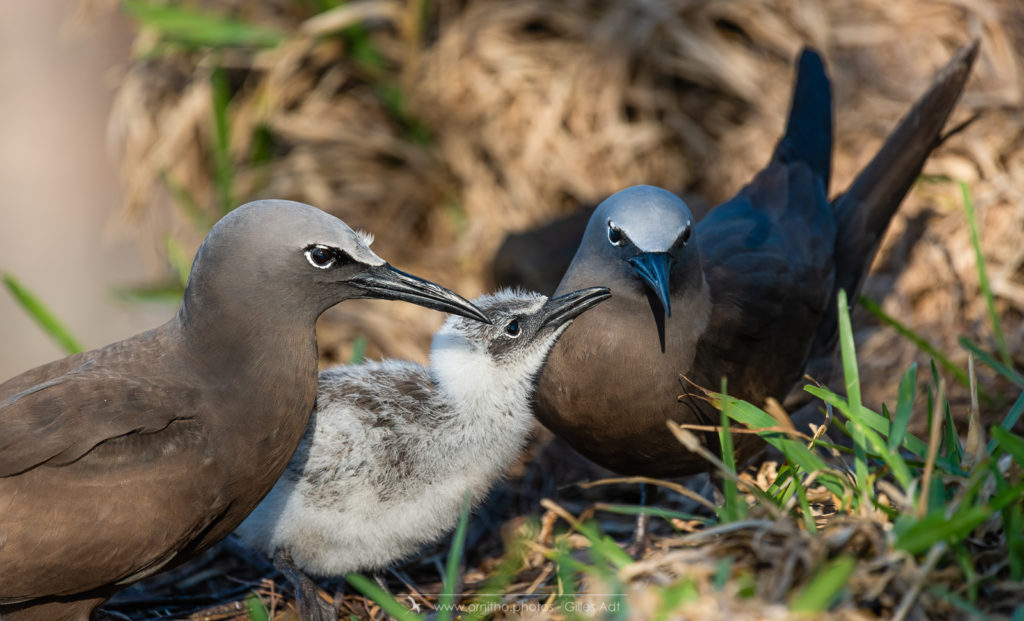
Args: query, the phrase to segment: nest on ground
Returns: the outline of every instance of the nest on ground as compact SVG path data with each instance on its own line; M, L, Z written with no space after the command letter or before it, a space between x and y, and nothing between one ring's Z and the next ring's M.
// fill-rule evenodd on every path
M634 517L612 512L607 500L636 503L629 485L579 486L578 477L608 474L549 440L540 444L470 519L466 543L467 556L456 603L463 615L487 611L485 618L546 620L584 617L613 618L627 601L629 618L779 620L808 618L791 610L792 601L811 586L816 571L827 563L852 562L839 605L813 617L837 621L885 618L918 620L956 618L964 614L942 593L955 592L980 575L1005 574L1010 552L1000 519L994 518L977 530L970 545L976 573L972 578L956 563L935 563L940 555L930 554L921 560L895 548L891 521L879 512L862 516L838 510L842 502L818 484L807 489L817 532L812 534L793 516L779 517L746 495L750 511L745 520L707 528L697 521L674 517L654 520L650 547L637 561L616 569L601 559L579 525L597 519L603 532L622 542L631 535ZM104 609L133 618L184 618L208 621L248 621L246 599L256 592L274 621L292 621L296 609L294 588L266 561L229 540L189 564L120 592ZM428 613L437 609L449 542L443 540L381 575L391 593L405 606ZM337 603L342 618L384 618L379 604L337 581L322 583L321 597ZM987 583L980 610L996 618L1008 618L1024 599L1024 585L1007 578ZM675 485L668 481L657 503L660 509L708 517L702 503L672 492ZM740 474L742 482L766 490L778 475L778 463L769 460ZM558 564L579 562L605 571L591 572L578 588L560 582ZM503 597L493 598L495 574L501 574ZM544 512L538 517L525 517L540 505Z

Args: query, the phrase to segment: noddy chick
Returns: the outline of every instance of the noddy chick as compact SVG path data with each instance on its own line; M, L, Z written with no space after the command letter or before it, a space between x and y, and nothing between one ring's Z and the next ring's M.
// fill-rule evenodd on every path
M446 289L395 270L368 248L367 241L340 220L314 207L289 201L266 200L236 208L213 227L197 253L179 312L164 325L111 345L43 365L0 384L0 621L83 621L115 590L193 557L234 530L274 485L302 437L315 401L318 374L315 323L319 314L340 301L356 298L398 299L487 321L473 305Z
M505 290L473 301L491 319L490 325L451 316L433 338L429 369L409 361L387 360L324 370L320 375L316 409L300 445L279 482L236 532L245 543L267 554L293 558L297 566L316 575L335 576L351 571L386 567L440 537L456 524L466 492L476 504L520 452L533 422L530 404L534 381L552 346L575 317L609 297L607 288L593 287L548 300L543 295ZM314 603L299 601L303 618L321 618L302 608Z

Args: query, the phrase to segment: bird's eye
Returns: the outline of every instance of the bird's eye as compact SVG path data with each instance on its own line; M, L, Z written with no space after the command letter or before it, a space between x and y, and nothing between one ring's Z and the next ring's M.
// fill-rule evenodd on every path
M692 231L692 226L688 224L682 233L680 237L680 243L685 244L689 239L691 235Z
M520 325L518 319L513 319L507 323L504 329L507 335L513 337L517 337L520 335L521 331Z
M305 255L310 264L320 269L326 269L332 266L336 260L336 255L330 247L319 244L306 248Z
M621 231L622 230L609 220L608 223L608 229L607 233L609 242L614 246L618 247L624 245L624 237Z

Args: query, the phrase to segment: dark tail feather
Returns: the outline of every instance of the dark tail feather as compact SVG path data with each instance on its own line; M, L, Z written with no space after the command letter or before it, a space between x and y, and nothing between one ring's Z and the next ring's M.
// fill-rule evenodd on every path
M825 70L821 56L814 50L808 48L803 50L798 61L798 71L785 133L776 147L773 160L787 162L801 161L807 163L823 180L827 194L831 169L832 137L832 103L830 82Z
M855 299L893 214L920 173L926 159L943 139L941 131L963 90L978 51L978 40L960 50L937 75L929 89L900 121L878 152L845 193L833 201L837 219L836 264L836 293L841 288L846 291L851 302ZM830 356L837 338L836 301L834 295L828 311L818 332L811 357Z
M978 41L960 50L938 74L929 89L903 118L868 165L857 177L846 193L834 201L837 217L837 288L844 288L853 299L893 215L919 174L927 157L940 144L945 123L962 92L978 51Z

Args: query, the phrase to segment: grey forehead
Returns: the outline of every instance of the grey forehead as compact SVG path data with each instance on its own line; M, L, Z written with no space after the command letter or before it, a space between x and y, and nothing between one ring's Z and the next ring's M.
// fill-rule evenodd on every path
M257 229L256 235L267 237L278 244L290 246L300 249L316 244L322 244L342 249L359 262L369 265L380 265L384 263L363 241L360 236L341 220L315 207L298 202L274 199L250 202L235 209L222 220L228 227L243 226Z
M494 334L503 329L502 320L512 316L527 316L538 312L547 300L545 296L537 293L508 289L504 289L492 294L481 296L473 300L473 304L492 320L493 325L489 325L476 321L457 316L451 316L446 324L447 328L464 334L471 342L485 342L491 340Z
M536 312L546 301L546 297L538 293L530 292L514 289L503 289L493 293L477 297L473 303L492 319L496 316L515 314L526 314Z
M627 236L641 251L650 252L665 251L672 247L681 232L685 229L693 226L694 220L693 214L685 203L673 193L658 187L642 185L628 188L616 193L601 203L592 218L602 227L606 227L609 220L625 232Z

